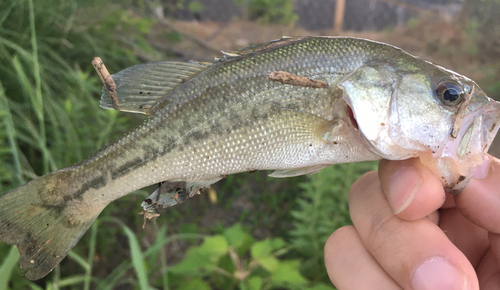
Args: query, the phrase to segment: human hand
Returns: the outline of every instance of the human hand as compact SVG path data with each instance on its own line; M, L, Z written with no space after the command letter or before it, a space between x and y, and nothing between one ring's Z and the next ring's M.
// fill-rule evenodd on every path
M457 197L445 193L438 177L434 175L416 159L400 161L381 161L378 172L370 172L361 177L352 187L349 194L349 204L351 216L354 226L345 226L332 233L325 246L325 262L330 279L339 290L352 289L407 289L420 290L434 289L485 290L500 289L500 160L489 155L489 159L480 167L466 188Z

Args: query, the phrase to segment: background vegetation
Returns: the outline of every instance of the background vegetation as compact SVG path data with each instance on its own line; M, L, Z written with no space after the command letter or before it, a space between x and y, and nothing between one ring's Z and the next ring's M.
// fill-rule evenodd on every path
M376 163L356 163L332 166L314 175L283 180L268 178L266 172L233 175L218 183L213 190L180 206L166 210L156 223L147 222L144 229L139 205L151 189L138 191L111 204L101 215L67 258L47 277L33 283L25 279L19 267L17 249L0 242L0 289L228 289L333 289L323 266L323 244L336 228L350 223L347 205L347 193L350 186L362 173L376 168ZM137 63L157 59L172 59L180 56L171 46L159 48L149 36L154 35L168 43L177 43L187 36L176 30L156 32L157 19L152 17L149 1L75 0L15 0L0 2L0 192L5 192L35 177L79 162L140 121L140 116L101 109L98 104L102 85L90 63L94 56L100 56L112 73ZM495 79L499 61L490 61L498 50L500 24L490 9L473 6L458 28L465 36L451 53L446 42L429 42L427 53L444 59L451 54L465 54L474 59L483 59L479 64L489 63L490 67L483 80L491 96L498 94L499 82ZM246 7L247 17L265 24L276 23L291 25L296 19L290 1L280 0L234 1ZM172 9L204 10L203 4L195 1L167 1ZM421 22L415 21L406 28L410 32L419 30ZM482 4L496 6L498 1L482 0ZM287 9L275 9L277 3Z

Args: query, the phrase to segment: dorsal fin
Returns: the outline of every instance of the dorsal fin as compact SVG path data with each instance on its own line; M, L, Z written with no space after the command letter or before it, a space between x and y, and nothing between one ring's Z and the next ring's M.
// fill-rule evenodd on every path
M215 62L221 62L242 57L250 53L266 51L284 46L296 41L302 40L304 37L283 36L281 39L278 39L252 46L249 46L235 50L227 51L222 51L223 56L219 58L220 57L215 57Z
M206 69L212 64L208 63L191 61L186 63L169 61L155 61L147 63L136 65L123 70L115 74L111 75L116 85L116 90L120 111L124 111L136 113L150 114L150 109L161 99L176 87L190 79ZM114 109L113 102L105 88L103 86L103 93L101 97L100 106L106 109Z
M229 60L240 58L248 54L266 51L278 48L303 39L303 37L290 37L284 36L283 38L264 43L254 46L250 46L232 51L222 52L223 56L215 59L214 63L191 61L187 62L161 61L157 61L136 65L123 70L115 74L111 75L116 85L116 90L119 110L122 111L151 115L151 108L176 87L192 78L212 65ZM101 97L100 106L106 109L115 109L113 102L106 89L103 86L103 93Z

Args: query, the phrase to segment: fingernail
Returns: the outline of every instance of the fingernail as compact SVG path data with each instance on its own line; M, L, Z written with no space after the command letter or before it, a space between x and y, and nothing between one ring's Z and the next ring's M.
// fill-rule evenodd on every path
M488 174L491 166L491 162L487 155L484 161L476 170L473 176L476 179L484 179Z
M390 179L389 184L388 193L388 200L390 205L393 210L394 214L398 214L405 210L410 204L414 198L416 194L421 187L423 183L423 178L416 168L412 166L405 166L396 171Z
M453 265L449 261L444 258L439 256L435 256L425 261L416 268L412 274L411 280L412 288L415 290L434 290L438 289L443 290L463 290L467 289L466 276L462 273Z

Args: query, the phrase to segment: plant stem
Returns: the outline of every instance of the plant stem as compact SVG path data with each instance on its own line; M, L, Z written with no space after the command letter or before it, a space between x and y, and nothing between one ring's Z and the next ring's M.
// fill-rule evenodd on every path
M35 110L37 117L39 121L39 125L40 135L39 144L43 157L43 171L45 174L49 172L49 159L47 155L46 142L46 136L44 118L43 100L42 96L41 87L41 82L40 67L38 59L38 50L35 25L34 9L33 0L29 0L29 8L30 28L31 36L32 54L33 70L35 81Z

